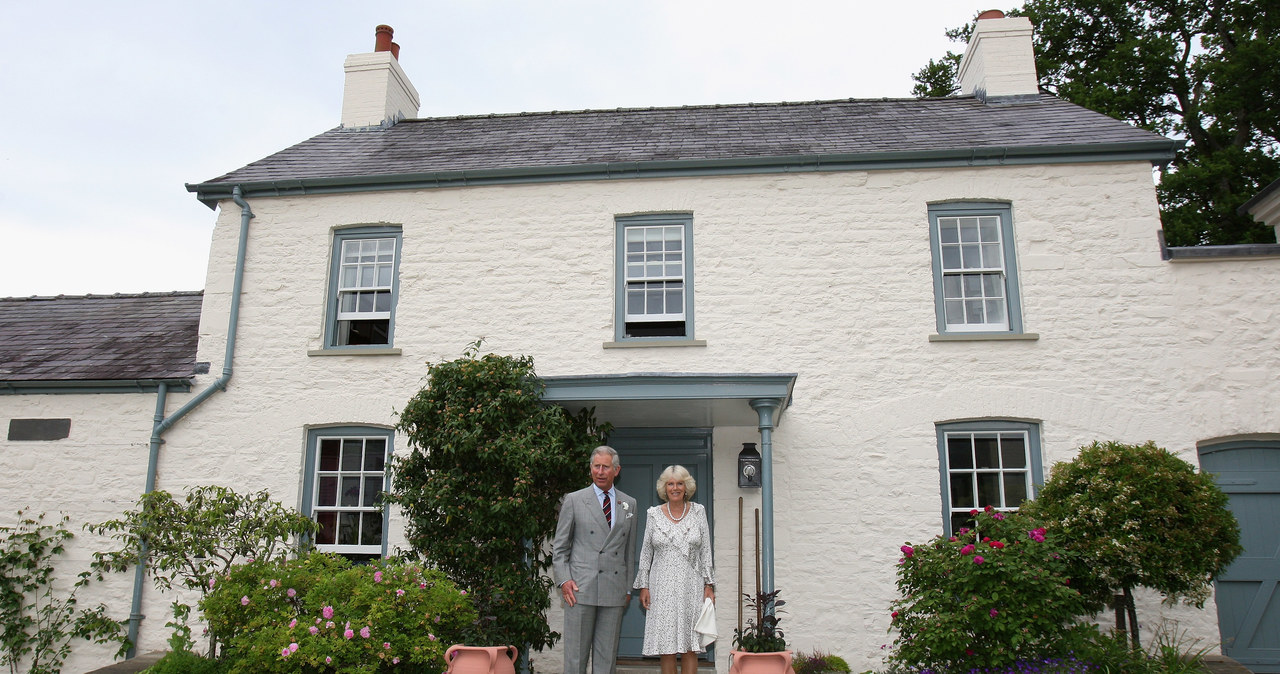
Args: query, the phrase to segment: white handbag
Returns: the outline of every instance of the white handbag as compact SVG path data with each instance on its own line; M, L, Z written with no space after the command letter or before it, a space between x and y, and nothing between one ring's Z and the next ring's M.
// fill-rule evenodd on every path
M704 602L700 613L694 625L694 631L698 635L702 647L705 648L718 638L716 625L715 608L713 600L709 598L704 598Z

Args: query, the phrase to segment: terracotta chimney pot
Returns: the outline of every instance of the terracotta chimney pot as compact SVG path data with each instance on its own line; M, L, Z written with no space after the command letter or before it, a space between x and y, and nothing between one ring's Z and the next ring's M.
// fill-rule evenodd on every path
M385 25L378 25L375 30L375 52L381 52L392 51L393 42L392 41L393 31L392 27Z
M977 20L1005 18L1005 14L1001 10L995 9L984 11L977 16Z
M398 61L398 56L400 49L400 45L393 41L390 45L390 51L393 57Z

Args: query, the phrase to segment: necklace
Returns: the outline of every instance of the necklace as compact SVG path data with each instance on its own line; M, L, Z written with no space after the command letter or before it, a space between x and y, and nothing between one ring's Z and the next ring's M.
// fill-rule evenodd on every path
M677 518L672 514L669 503L665 504L667 515L670 520L677 523L684 519L691 509L689 502L685 502L681 516Z

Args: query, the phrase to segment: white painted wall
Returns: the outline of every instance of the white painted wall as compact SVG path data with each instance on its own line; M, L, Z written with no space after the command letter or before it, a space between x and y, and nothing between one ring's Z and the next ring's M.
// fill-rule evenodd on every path
M1038 420L1046 465L1073 457L1075 449L1096 439L1158 443L1194 462L1197 440L1280 429L1280 381L1275 346L1280 324L1271 295L1280 260L1178 264L1161 261L1156 236L1159 223L1148 165L1137 163L613 181L254 199L234 378L230 386L168 432L159 485L171 491L209 482L270 491L286 503L298 505L306 428L326 424L394 424L396 411L423 383L424 363L452 359L479 336L493 352L532 355L541 375L641 372L798 372L794 400L774 434L777 582L789 604L784 626L796 649L822 648L845 656L856 671L877 666L883 654L899 545L928 539L942 528L935 422L988 417ZM926 204L949 199L1006 200L1012 202L1025 327L1037 341L929 342L935 324ZM706 347L603 349L613 339L614 215L661 211L693 212L697 336ZM399 223L404 231L395 343L399 356L308 356L321 347L332 228L369 223ZM733 473L740 442L755 440L754 428L718 428L714 438L716 550L721 607L722 671L735 618L737 488ZM198 360L215 363L196 390L218 375L240 210L224 203L213 238ZM1217 640L1214 610L1168 610L1146 601L1139 616L1148 627L1167 615L1204 640ZM147 595L146 648L163 647L165 597ZM560 653L540 655L539 668L558 668ZM760 496L745 493L748 519ZM393 518L392 545L401 541ZM825 506L834 493L842 506Z

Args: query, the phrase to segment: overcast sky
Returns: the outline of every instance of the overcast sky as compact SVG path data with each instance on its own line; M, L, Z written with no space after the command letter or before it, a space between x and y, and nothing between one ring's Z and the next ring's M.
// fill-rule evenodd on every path
M422 0L410 3L224 1L212 2L74 0L36 8L36 2L6 3L0 27L0 296L198 290L204 286L209 238L216 215L187 192L183 184L204 182L338 125L345 55L373 51L375 25L390 24L401 47L400 62L421 96L421 117L552 110L910 96L911 74L949 49L961 50L943 34L987 9L1009 7L984 0L789 0L592 0Z

